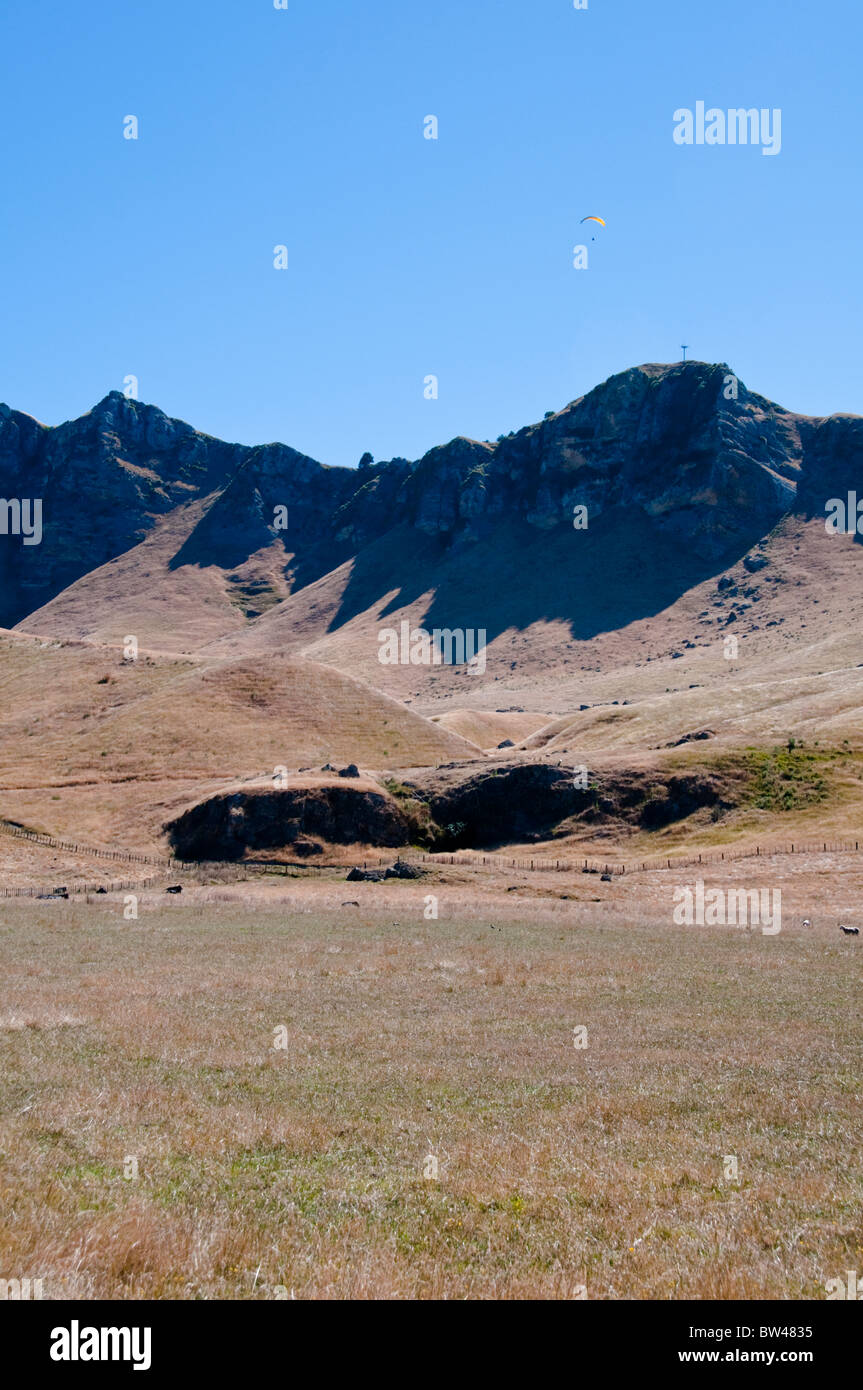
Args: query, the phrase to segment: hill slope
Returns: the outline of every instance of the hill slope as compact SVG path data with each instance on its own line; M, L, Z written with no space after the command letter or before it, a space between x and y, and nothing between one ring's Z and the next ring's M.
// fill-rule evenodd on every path
M274 769L354 762L373 767L418 761L427 765L481 755L474 745L355 680L314 663L271 657L221 663L153 656L144 651L136 662L125 662L117 651L80 644L48 642L0 631L3 700L0 709L0 817L89 843L151 849L160 841L164 819L194 798L242 779L272 779Z

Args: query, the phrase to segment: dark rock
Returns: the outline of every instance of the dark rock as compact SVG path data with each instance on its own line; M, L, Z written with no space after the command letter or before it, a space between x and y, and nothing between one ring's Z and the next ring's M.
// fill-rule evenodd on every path
M671 776L662 787L659 795L650 796L642 805L639 815L640 824L647 830L659 829L685 818L702 808L715 806L720 798L719 787L711 776L698 773L689 773L677 776Z
M707 729L685 734L677 740L665 745L667 747L678 747L694 741L703 741L715 736L715 731Z
M301 837L292 841L291 848L295 853L301 857L312 857L323 853L323 847L320 843L306 838Z
M748 572L754 573L764 568L768 565L768 560L763 555L746 555L743 560L744 566Z
M354 866L346 876L346 881L355 882L361 881L378 882L383 881L385 875L383 871L379 870L364 870Z
M509 739L505 739L496 746L500 749L513 747L515 746L513 741Z
M409 824L396 803L384 793L344 786L255 790L220 793L191 808L166 826L175 854L184 860L238 860L248 851L292 848L299 839L310 840L312 836L333 844L365 844L395 848L409 843Z
M405 861L397 860L395 864L386 870L384 876L388 879L393 878L397 879L414 880L422 878L425 871L421 868Z
M338 776L342 778L357 778L361 775L358 768L354 763L338 771Z

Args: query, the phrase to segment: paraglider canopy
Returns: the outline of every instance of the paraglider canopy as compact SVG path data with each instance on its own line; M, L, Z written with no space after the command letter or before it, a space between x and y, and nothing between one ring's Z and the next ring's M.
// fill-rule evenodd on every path
M581 225L588 221L596 223L604 228L606 225L605 221L601 217L593 215L589 215L581 219ZM591 239L595 241L595 237Z

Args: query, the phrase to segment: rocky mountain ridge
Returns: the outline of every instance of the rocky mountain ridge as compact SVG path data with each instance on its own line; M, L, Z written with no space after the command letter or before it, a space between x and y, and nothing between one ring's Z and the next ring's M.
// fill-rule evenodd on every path
M492 443L458 437L414 462L400 459L353 469L326 466L282 444L253 446L225 443L114 391L83 418L52 428L0 405L0 498L42 498L43 540L27 547L15 535L0 535L0 625L14 626L77 580L140 544L164 519L194 501L201 511L176 548L170 568L215 566L231 574L264 553L281 574L272 602L305 587L398 529L408 527L449 553L492 539L499 528L516 522L537 535L572 526L575 507L586 507L590 523L614 510L646 515L657 529L708 561L742 554L790 511L821 512L827 499L859 485L863 460L863 418L847 414L814 419L790 412L747 389L725 364L692 363L668 365L650 364L622 372L543 421ZM287 530L276 522L279 508L287 508Z

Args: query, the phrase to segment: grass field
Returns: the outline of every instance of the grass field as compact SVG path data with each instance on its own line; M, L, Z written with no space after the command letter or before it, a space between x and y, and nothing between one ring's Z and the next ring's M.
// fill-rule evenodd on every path
M727 928L677 928L663 912L647 918L561 901L483 904L481 894L442 900L440 921L423 919L425 885L400 884L374 907L347 908L308 899L231 901L213 889L192 900L143 902L139 921L124 921L121 899L85 904L3 904L0 916L4 985L0 1016L0 1086L2 1092L0 1277L43 1277L45 1296L248 1299L281 1297L478 1298L704 1298L823 1298L826 1279L863 1266L858 1083L861 1049L857 942L790 930L772 938ZM355 898L371 886L341 884L339 897ZM726 1176L726 1158L737 1158L738 1180Z

